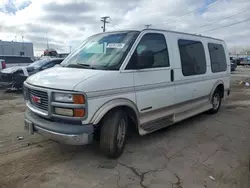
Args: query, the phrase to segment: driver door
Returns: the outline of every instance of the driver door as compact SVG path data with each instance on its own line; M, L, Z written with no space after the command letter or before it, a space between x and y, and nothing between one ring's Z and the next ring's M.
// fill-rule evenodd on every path
M172 114L173 113L167 108L175 103L175 88L173 82L171 79L171 73L173 73L171 69L171 64L169 60L169 56L167 44L166 39L164 34L160 33L145 33L142 37L131 58L126 68L127 69L134 70L134 81L136 97L136 101L138 109L140 113L140 123L144 124L163 118ZM146 51L153 55L152 62L146 62L143 68L144 62L139 62L142 58L139 57ZM136 65L141 64L138 66Z

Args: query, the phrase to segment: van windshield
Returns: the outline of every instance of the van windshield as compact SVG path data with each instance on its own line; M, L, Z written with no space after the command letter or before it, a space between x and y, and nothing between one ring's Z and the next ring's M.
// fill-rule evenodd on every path
M64 67L72 67L79 68L94 69L115 70L119 70L122 63L137 36L138 36L139 32L135 31L131 31L127 32L120 32L104 33L95 35L89 38L69 55L61 64Z

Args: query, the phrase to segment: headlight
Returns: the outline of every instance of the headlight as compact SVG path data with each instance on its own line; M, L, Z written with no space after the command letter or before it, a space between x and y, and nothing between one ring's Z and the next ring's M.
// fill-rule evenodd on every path
M79 94L75 94L59 93L54 93L54 101L61 102L69 103L80 104L85 104L85 99L83 95Z
M58 102L67 102L72 103L73 101L73 95L71 94L58 93L54 93L54 100Z

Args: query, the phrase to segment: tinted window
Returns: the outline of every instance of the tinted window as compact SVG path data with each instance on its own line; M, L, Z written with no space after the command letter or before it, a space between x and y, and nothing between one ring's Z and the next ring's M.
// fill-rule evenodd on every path
M41 67L45 65L49 62L49 59L40 59L42 60L38 60L28 66L29 67L34 67L36 69Z
M225 52L223 46L220 44L215 44L209 43L208 46L210 55L211 65L212 72L219 72L226 71L227 67Z
M46 64L43 66L41 67L44 69L50 68L55 66L56 65L54 61L50 62Z
M182 71L184 76L189 76L194 75L205 74L206 70L206 60L205 55L204 48L202 43L198 41L186 40L179 40L178 42L181 60Z
M60 64L63 60L55 60L51 62L56 65L56 64Z
M128 64L126 69L136 69L137 66L136 65L138 61L138 59L142 53L147 51L152 52L153 56L153 60L152 65L144 68L148 68L167 67L170 65L169 62L169 58L166 41L164 35L162 34L152 33L148 33L150 34L145 34L142 38L137 47Z
M51 61L44 65L43 66L44 69L53 67L57 64L59 64L63 61L61 60L55 60Z

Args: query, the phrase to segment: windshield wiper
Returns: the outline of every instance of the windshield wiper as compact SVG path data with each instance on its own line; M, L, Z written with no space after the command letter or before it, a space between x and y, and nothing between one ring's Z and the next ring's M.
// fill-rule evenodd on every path
M88 64L69 64L68 67L79 68L93 69L97 69L96 68L91 66Z

